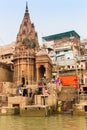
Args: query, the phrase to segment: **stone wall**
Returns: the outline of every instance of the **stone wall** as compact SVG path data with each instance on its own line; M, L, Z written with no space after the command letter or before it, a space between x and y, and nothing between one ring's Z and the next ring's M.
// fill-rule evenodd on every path
M0 82L0 95L11 96L12 95L16 95L17 91L17 88L14 83L10 82Z
M27 105L28 105L29 101L29 98L27 97L19 96L15 96L13 97L8 97L8 107L12 107L16 106L19 107L23 107Z
M35 105L44 105L55 106L56 108L56 106L57 101L56 96L53 96L48 94L49 95L35 95Z
M5 65L7 64L1 64L0 62L0 82L13 82L13 72L9 69L11 68Z
M17 108L4 107L1 107L0 110L0 116L15 115L18 115L19 113L19 109Z
M67 112L65 111L71 112L73 108L73 104L77 103L78 101L78 89L76 87L72 86L67 86L65 87L66 86L62 87L61 92L58 92L58 101L62 101L60 102L62 103L57 105L60 106L61 105L61 111L63 112Z
M49 107L47 106L42 107L44 106L36 106L32 105L34 106L25 106L24 108L20 108L20 115L22 116L35 117L42 117L49 116Z
M73 114L76 115L80 115L87 116L87 103L83 103L85 102L79 104L75 104L73 107Z

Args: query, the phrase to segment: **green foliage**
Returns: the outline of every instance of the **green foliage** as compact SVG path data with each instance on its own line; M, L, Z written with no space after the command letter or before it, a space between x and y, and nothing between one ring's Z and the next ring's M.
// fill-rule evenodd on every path
M36 47L36 43L34 39L30 39L26 38L24 40L23 38L22 44L26 45L28 48L32 48L31 49Z

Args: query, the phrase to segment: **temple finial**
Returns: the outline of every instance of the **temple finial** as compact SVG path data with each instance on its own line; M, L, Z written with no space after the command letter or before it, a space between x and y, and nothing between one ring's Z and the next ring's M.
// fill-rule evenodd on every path
M26 1L26 9L28 12L28 1Z
M26 5L25 16L29 16L28 7L28 1L26 1Z

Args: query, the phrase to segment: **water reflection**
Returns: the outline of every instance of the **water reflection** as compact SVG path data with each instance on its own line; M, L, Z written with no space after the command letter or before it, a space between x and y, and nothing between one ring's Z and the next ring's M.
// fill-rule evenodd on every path
M11 116L1 116L0 119L0 130L87 130L87 117L81 116L64 115L55 115L57 116L45 117L27 117Z

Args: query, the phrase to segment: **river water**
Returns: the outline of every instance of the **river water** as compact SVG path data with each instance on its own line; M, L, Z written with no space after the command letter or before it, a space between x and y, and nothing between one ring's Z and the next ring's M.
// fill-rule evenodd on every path
M87 130L87 117L83 116L76 116L70 115L66 114L68 115L58 115L47 117L28 117L12 116L0 116L0 130Z

